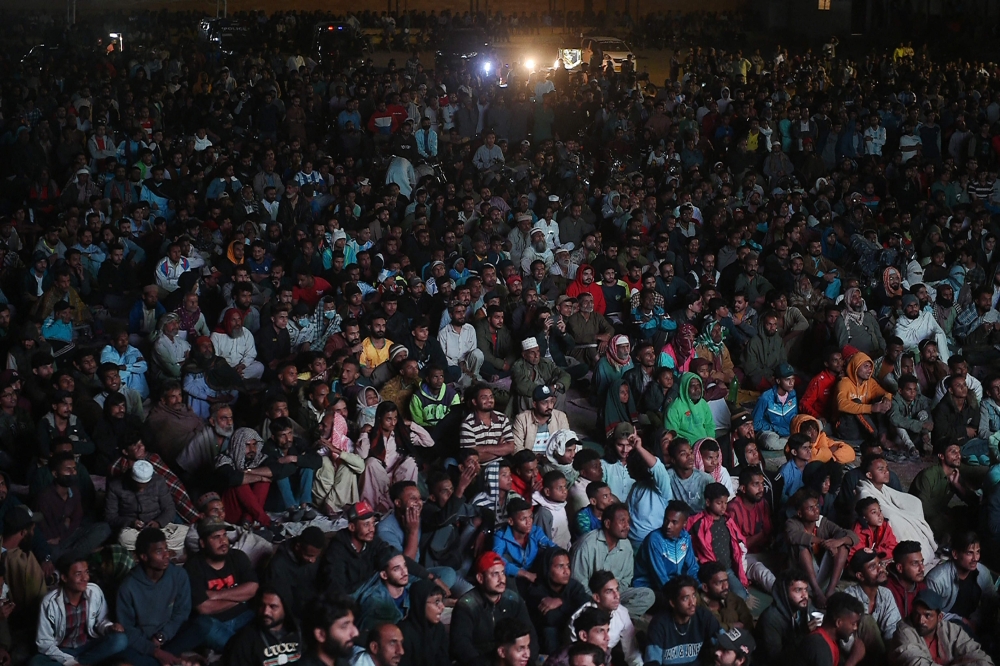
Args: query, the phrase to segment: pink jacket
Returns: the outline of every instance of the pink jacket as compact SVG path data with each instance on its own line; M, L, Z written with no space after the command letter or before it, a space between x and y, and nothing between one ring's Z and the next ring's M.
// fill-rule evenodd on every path
M686 528L691 535L696 557L700 564L716 560L712 545L711 525L714 518L703 511L689 517ZM731 514L726 516L726 523L731 536L731 546L734 568L742 584L747 587L749 583L746 573L746 558L745 537Z

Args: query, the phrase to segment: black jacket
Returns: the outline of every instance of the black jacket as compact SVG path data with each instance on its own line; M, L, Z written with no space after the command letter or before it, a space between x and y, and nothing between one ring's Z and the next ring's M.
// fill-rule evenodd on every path
M317 589L324 590L326 594L352 594L374 574L381 554L390 552L394 548L376 536L360 553L354 549L351 539L351 533L347 528L334 533L320 566ZM411 575L417 578L427 578L427 570L418 563L406 557L407 566Z
M978 405L974 406L974 396L971 391L965 401L964 408L959 412L950 393L946 393L939 404L934 409L932 415L934 426L932 433L932 442L935 447L945 443L955 442L963 444L970 439L966 428L971 427L978 430L980 415Z
M528 613L524 600L513 591L505 590L496 604L488 600L478 586L461 597L453 610L450 632L450 653L453 661L467 665L492 662L494 652L494 628L496 623L504 619L514 617L531 627L531 658L532 662L537 658L539 650L537 635Z
M223 656L223 663L227 666L261 666L279 663L280 655L285 655L288 659L287 663L303 663L299 660L305 646L297 623L286 608L285 635L279 640L270 631L260 626L258 619L245 626L227 643Z
M319 572L320 564L319 560L312 563L300 563L294 555L291 545L287 543L279 547L269 562L264 575L264 584L278 590L287 603L286 614L296 617L301 617L302 610L309 601L315 597L318 591L316 584Z

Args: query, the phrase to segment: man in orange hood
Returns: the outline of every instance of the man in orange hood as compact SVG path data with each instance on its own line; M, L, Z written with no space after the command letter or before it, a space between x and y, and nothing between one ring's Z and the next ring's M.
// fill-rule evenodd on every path
M836 414L835 421L836 434L851 444L858 444L865 439L877 439L888 449L890 435L896 434L887 416L892 404L892 395L883 389L873 377L874 363L868 355L861 351L851 356L844 377L838 381L835 397Z

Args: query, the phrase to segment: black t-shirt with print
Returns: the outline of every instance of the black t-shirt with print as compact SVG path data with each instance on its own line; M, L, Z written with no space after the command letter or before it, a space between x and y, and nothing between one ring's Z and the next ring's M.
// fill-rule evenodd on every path
M203 552L191 559L184 565L190 579L192 607L196 607L208 599L208 591L228 589L241 585L258 582L255 572L247 555L239 550L231 549L227 555L224 566L220 569L214 569L208 562ZM224 612L212 615L216 619L223 621L231 620L250 608L245 601Z

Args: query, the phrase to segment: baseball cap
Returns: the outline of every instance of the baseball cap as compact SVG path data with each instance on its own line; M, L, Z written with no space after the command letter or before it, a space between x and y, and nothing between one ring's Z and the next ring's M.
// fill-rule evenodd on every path
M942 611L944 606L944 600L940 594L929 589L924 589L917 594L914 600L914 604L918 603L924 606L930 610Z
M33 513L27 506L22 505L11 508L7 513L4 519L4 533L12 534L27 528L33 523L39 523L43 521L43 517L41 513Z
M775 370L774 376L777 378L788 378L794 376L794 370L790 364L786 363L780 363Z
M532 396L533 400L537 402L545 400L552 397L553 393L551 388L546 385L535 386Z
M348 506L345 513L348 521L353 522L366 519L374 516L375 513L373 508L369 502L365 501L362 501Z
M493 567L497 565L505 566L505 562L501 556L491 550L484 553L476 560L474 569L476 574L481 574Z
M755 641L750 633L737 627L734 627L727 632L719 634L717 638L718 644L722 649L731 650L744 655L749 655L753 653L756 647Z

